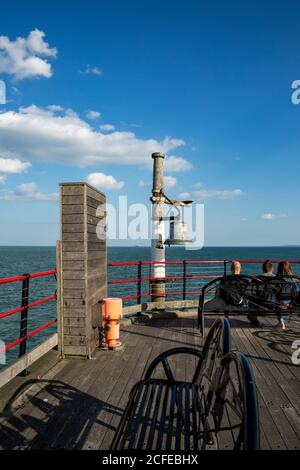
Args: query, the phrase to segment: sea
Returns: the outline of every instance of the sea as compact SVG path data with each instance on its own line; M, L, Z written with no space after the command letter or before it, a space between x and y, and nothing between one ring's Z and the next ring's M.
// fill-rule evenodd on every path
M207 260L216 260L220 263L206 265L188 264L186 268L186 274L192 276L211 276L211 278L192 278L186 281L186 291L191 293L185 297L193 299L203 284L215 276L222 275L224 271L224 265L223 260L263 260L267 259L286 260L300 260L300 247L293 246L277 247L205 247L200 250L187 250L183 247L167 248L166 253L166 260L171 261L190 260L194 261ZM55 247L25 247L1 246L0 251L0 278L12 277L26 273L32 273L50 270L55 268ZM150 260L150 247L135 247L108 247L108 263L114 263ZM0 314L21 306L21 281L7 284L0 285ZM51 301L34 308L30 309L28 319L28 332L38 328L56 317L56 306L55 301ZM20 336L20 312L0 319L0 345L11 343ZM30 280L30 302L52 295L56 288L54 276L48 276ZM169 264L166 269L166 276L171 277L166 286L171 295L167 299L177 299L182 298L182 280L175 277L183 274L183 265ZM138 266L116 266L108 267L108 280L113 281L137 278ZM108 285L108 296L133 297L137 294L137 284L133 282ZM56 331L56 324L30 338L27 343L28 352ZM142 282L142 293L146 301L149 293L149 282L147 278L151 277L150 267L145 264L142 268L142 278L147 279ZM259 274L261 270L260 264L252 264L244 263L243 268L243 273L252 275ZM13 362L19 355L19 345L7 351L6 356L6 364ZM294 264L294 273L300 276L300 265ZM127 305L137 302L137 299L132 298L123 302ZM3 362L0 355L0 368L4 366Z

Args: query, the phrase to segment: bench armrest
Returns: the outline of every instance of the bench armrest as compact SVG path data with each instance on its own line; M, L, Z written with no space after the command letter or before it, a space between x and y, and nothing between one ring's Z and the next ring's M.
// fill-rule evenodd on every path
M195 371L199 369L199 364L201 364L203 357L202 352L198 349L190 347L180 347L176 348L173 348L163 352L152 361L148 367L145 373L144 377L145 381L150 379L153 372L158 364L162 363L164 369L167 377L169 381L175 381L173 376L167 360L168 357L180 354L189 354L198 357L199 361Z

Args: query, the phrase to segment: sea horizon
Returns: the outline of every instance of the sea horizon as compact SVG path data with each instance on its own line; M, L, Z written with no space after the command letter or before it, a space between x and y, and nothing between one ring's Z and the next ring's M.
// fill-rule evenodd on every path
M206 248L264 248L280 248L291 247L300 248L300 244L296 244L264 245L258 244L260 245L205 245L201 248L197 249L190 249L186 251L193 251L195 252L200 251ZM40 248L38 247L45 248L54 248L57 246L52 244L46 245L18 245L15 244L11 245L0 245L1 248L11 248L15 247L22 248ZM114 248L151 248L151 245L107 245L107 249ZM179 246L173 247L171 249L183 249Z

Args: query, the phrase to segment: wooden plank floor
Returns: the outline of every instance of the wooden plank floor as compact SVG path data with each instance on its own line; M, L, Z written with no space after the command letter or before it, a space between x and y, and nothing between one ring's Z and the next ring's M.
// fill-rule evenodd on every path
M37 449L108 449L127 401L130 389L142 376L147 364L162 351L176 346L197 345L203 344L196 328L196 319L190 316L185 318L165 319L156 319L144 324L136 324L123 327L121 338L125 346L122 351L114 352L97 351L92 360L63 360L40 381L32 381L26 402L19 408L12 403L0 419L0 449L32 448ZM246 319L239 318L231 319L233 342L234 348L241 350L248 356L252 364L258 387L261 429L261 448L266 449L300 449L300 367L291 363L292 342L300 338L300 322L290 322L288 331L281 331L274 329L275 319L262 319L260 327L253 328ZM189 379L194 368L195 360L187 357L172 364L179 379ZM211 325L212 318L206 322Z

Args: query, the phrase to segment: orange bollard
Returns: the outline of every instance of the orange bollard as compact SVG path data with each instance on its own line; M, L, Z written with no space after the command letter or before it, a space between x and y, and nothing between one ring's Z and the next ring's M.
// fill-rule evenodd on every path
M122 299L118 298L104 298L102 302L102 325L104 333L105 339L101 344L100 348L107 349L114 349L120 347L122 343L119 341L120 321L123 315Z

